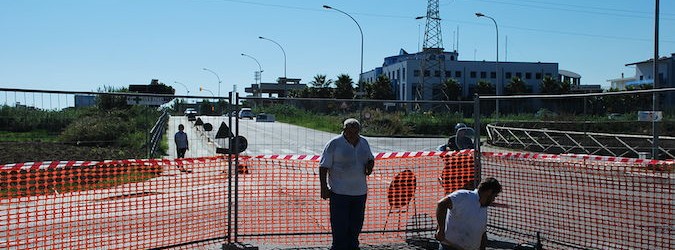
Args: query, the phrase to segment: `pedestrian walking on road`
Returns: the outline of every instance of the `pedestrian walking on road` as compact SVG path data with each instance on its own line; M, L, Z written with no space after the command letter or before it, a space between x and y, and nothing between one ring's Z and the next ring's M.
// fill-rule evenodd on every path
M358 120L351 118L344 120L342 134L331 139L325 146L321 155L319 173L321 199L329 199L330 219L333 240L331 249L335 250L350 249L359 249L359 242L358 237L362 229L365 215L365 208L368 190L366 177L373 172L374 158L367 140L359 135L361 126Z
M464 250L485 249L487 242L486 226L487 224L487 208L502 190L501 184L495 178L489 177L479 184L478 189L472 190L458 190L453 192L440 200L437 205L436 212L436 217L438 225L438 229L435 237L440 243L439 250L456 250L460 249Z
M189 150L187 134L184 131L184 126L185 125L181 124L178 127L179 131L175 133L174 139L176 147L177 153L177 158L181 159L185 157L185 154L187 150ZM182 164L182 163L178 165L178 167L181 172L191 172L190 170L186 170Z

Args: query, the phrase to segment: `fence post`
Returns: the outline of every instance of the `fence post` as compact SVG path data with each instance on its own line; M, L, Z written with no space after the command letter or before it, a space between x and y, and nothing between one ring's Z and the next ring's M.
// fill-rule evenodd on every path
M479 94L475 93L474 96L474 129L475 133L474 138L474 167L475 171L474 178L474 187L477 187L481 180L481 157L482 155L480 147L481 144L480 139L481 135L480 112L480 101Z

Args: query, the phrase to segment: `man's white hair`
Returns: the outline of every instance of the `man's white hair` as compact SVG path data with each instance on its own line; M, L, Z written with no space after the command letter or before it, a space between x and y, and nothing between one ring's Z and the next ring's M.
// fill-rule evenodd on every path
M356 119L353 118L349 118L345 120L343 124L343 129L347 128L348 127L354 127L354 126L360 129L361 127L361 126L360 122Z

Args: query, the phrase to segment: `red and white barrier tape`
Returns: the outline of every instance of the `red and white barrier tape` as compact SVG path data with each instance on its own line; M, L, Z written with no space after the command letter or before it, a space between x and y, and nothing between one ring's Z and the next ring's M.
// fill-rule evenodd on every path
M200 163L205 163L210 160L227 159L225 156L215 156L213 157L194 158L172 159L139 159L117 160L93 161L55 161L33 162L6 164L0 164L0 171L22 171L55 169L69 167L80 167L97 166L121 164L152 165L169 165L167 166Z
M32 162L9 164L0 164L0 171L41 170L62 168L69 167L80 167L125 164L150 165L165 165L170 166L188 164L205 163L210 160L216 160L220 159L227 160L227 156L223 155L210 157L173 159L139 159L117 160L95 161L54 161ZM548 159L559 160L565 158L613 162L643 164L674 164L675 161L667 161L604 156L577 154L563 154L559 155L536 153L508 152L504 153L498 152L482 152L483 156L534 159ZM374 154L375 159L404 158L408 158L432 156L447 156L472 154L473 150L469 149L460 151L430 151L408 152L387 152ZM264 155L250 156L240 155L240 160L244 161L249 158L291 160L299 160L320 161L320 155Z
M675 161L671 160L656 160L648 159L630 158L624 157L602 156L597 155L579 154L562 154L559 156L563 157L575 159L580 160L592 160L596 161L615 162L620 163L643 164L671 164L675 163Z
M548 154L538 153L528 153L516 152L518 153L509 152L505 153L501 152L482 152L483 156L503 157L510 158L517 158L538 159L560 159L559 155Z
M468 154L472 154L474 150L463 150L461 151L429 151L407 152L386 152L374 154L373 155L375 159L402 158L410 158L428 156L438 156L451 155ZM299 160L320 161L320 155L259 155L251 157L253 158L273 159L292 160Z

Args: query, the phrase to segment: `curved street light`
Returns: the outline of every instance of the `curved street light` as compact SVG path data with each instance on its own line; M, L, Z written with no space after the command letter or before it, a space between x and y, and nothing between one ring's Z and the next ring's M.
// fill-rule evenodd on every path
M499 36L498 27L497 23L495 19L482 13L478 12L474 14L479 18L482 17L488 18L493 21L496 31L496 62L495 60L497 79L496 78L497 84L497 89L496 93L498 97L502 95L501 76L499 73L499 68L498 64L499 60ZM496 111L497 119L499 116L499 99L497 99L496 102Z
M215 98L215 97L214 93L210 90L207 89L200 86L200 92L202 91L206 91L212 94L213 97Z
M284 56L284 78L286 78L286 55L285 51L281 45L275 41L265 37L259 36L259 39L267 40L272 42L276 44L282 51Z
M248 57L252 59L257 63L259 67L259 71L258 71L260 75L259 74L260 81L262 81L261 78L261 74L263 71L260 64L257 59L251 56L244 53L241 53L242 56L244 56Z
M218 74L212 70L211 70L207 68L203 68L203 70L208 71L212 73L217 77L218 81L218 95L220 98L220 87L222 82ZM201 88L200 86L200 90L201 92Z
M186 87L184 88L186 89L188 96L190 92L186 85L180 82L176 81L173 82L181 85L184 87Z
M363 73L363 51L364 43L363 32L361 27L359 24L352 16L345 12L336 8L327 5L323 5L323 8L327 9L331 9L339 12L345 15L346 15L353 20L356 24L360 32L361 38L361 52L360 65L359 84L360 91L362 92L361 76Z

